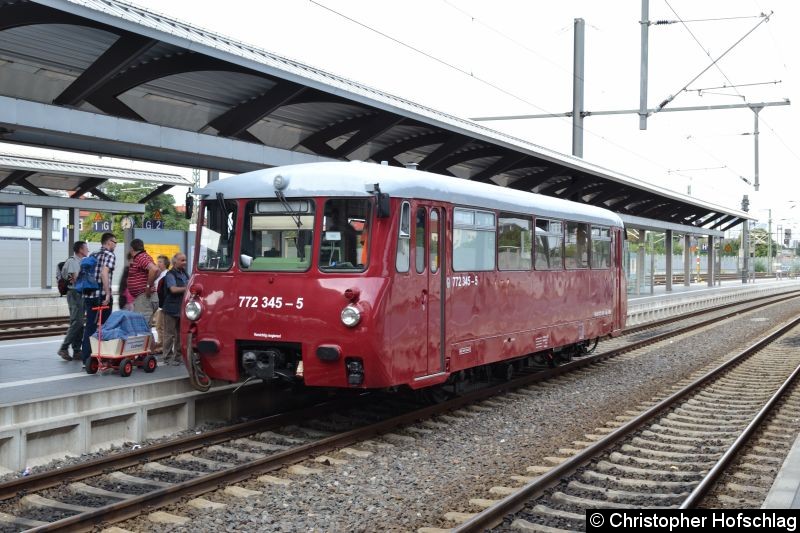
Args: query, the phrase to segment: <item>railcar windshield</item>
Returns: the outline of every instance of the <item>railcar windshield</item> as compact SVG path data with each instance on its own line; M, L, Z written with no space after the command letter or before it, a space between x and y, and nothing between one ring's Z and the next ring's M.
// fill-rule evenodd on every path
M311 263L311 248L313 241L314 217L314 201L309 199L293 199L283 203L276 199L251 201L247 203L244 213L240 258L240 269L248 271L307 271Z
M372 213L372 203L371 199L351 198L344 199L328 199L325 203L323 223L323 233L320 240L319 268L323 271L337 271L341 270L356 271L364 271L367 265L369 254L369 230Z
M235 235L236 203L221 198L216 200L212 199L204 201L202 223L200 229L200 247L197 267L201 270L227 270L232 266L233 244Z

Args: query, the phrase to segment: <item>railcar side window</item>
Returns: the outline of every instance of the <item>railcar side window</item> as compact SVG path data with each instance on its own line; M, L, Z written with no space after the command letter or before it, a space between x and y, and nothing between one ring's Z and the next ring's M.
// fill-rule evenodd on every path
M495 269L496 237L496 221L494 213L462 208L454 208L453 254L453 270L458 271L486 271Z
M291 200L284 204L275 199L248 201L244 214L240 261L240 269L248 271L306 271L311 265L311 248L313 241L315 202L305 199Z
M592 269L606 269L611 267L611 257L612 239L610 229L606 227L592 226L591 242L592 244Z
M532 255L532 220L511 214L500 214L498 221L498 270L530 270Z
M566 225L565 260L565 267L568 269L580 269L589 267L589 239L588 224L567 221Z
M410 265L410 204L407 202L403 202L400 212L400 219L396 257L396 268L397 272L408 272Z
M432 209L430 213L430 228L429 253L430 269L431 273L436 273L439 268L439 249L440 241L439 236L440 232L439 227L439 209Z
M562 259L563 235L563 223L560 221L555 221L537 218L535 224L535 270L561 270L563 267Z
M418 207L416 214L415 235L415 268L417 273L421 273L425 272L425 256L426 248L425 244L426 230L426 208L422 207Z
M319 268L324 271L342 270L365 271L368 256L369 236L369 229L372 213L372 204L370 199L349 199L330 199L325 202L323 222L323 231L320 241L320 260Z
M197 267L201 270L228 270L232 264L237 209L234 201L221 201L209 200L204 204L203 213L203 223L200 229L200 247Z

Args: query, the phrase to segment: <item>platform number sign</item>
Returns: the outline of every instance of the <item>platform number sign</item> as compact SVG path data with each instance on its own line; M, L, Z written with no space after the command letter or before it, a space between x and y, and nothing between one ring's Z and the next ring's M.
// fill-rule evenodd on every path
M100 213L96 213L93 219L93 232L110 232L112 229L112 222L109 220L105 220Z
M145 218L143 226L146 229L157 229L159 230L164 229L164 226L160 210L155 210L152 219Z

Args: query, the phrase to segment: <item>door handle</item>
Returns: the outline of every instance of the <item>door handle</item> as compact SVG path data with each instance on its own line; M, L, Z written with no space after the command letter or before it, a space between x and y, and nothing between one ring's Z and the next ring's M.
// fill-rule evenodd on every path
M421 303L423 311L426 309L427 302L428 296L428 292L427 290L423 290L421 296Z

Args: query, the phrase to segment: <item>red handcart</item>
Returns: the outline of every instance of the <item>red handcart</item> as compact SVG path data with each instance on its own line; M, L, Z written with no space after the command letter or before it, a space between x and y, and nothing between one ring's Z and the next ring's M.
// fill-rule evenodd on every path
M122 377L126 377L131 374L134 366L143 368L146 373L152 373L157 367L156 357L152 353L153 339L151 334L134 336L123 339L112 339L103 343L102 336L102 311L109 308L109 306L98 306L91 309L98 312L98 320L97 339L90 337L90 342L92 350L92 354L86 366L86 372L93 375L99 371L117 370Z

